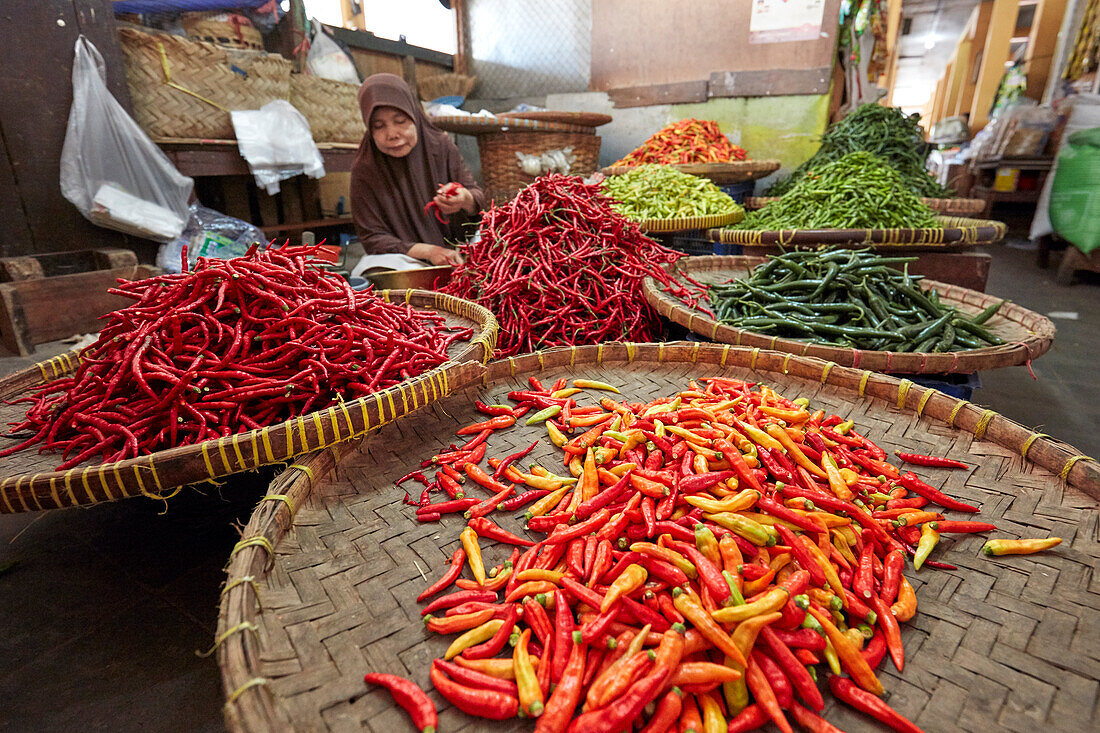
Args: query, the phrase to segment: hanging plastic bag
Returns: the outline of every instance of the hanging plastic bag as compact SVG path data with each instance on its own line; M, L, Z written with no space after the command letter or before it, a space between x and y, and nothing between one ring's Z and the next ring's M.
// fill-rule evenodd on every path
M226 259L242 256L255 244L265 247L268 241L261 230L249 223L195 203L190 206L189 220L181 235L170 242L161 245L156 258L156 265L167 272L180 273L182 265L182 248L186 245L188 249L189 270L193 269L199 257Z
M1100 248L1100 126L1092 129L1079 131L1069 136L1059 156L1050 198L1049 215L1055 232L1086 254Z
M301 113L285 100L275 100L256 110L232 111L231 115L240 153L249 164L258 185L272 195L280 191L280 181L303 173L317 179L325 175L322 157L312 137L308 122Z
M63 196L76 206L82 215L97 225L160 241L170 240L180 235L188 218L188 202L194 182L179 173L169 160L116 101L106 86L104 61L95 46L82 35L76 41L72 75L73 99L60 161L60 186Z
M325 33L321 24L315 19L311 19L311 25L314 30L310 40L310 45L306 63L306 70L308 74L324 78L358 85L361 81L359 74L353 60L336 41Z

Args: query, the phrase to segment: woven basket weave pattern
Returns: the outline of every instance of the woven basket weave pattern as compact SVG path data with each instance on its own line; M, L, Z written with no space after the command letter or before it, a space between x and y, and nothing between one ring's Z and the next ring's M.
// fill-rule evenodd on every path
M498 401L534 372L543 380L582 376L616 383L629 399L649 399L679 390L691 377L719 375L762 380L788 397L807 397L813 405L850 419L888 452L896 448L945 455L971 464L972 470L951 472L920 469L919 473L952 495L983 506L980 518L1000 525L999 536L1064 536L1060 551L1027 558L982 558L982 536L944 536L935 558L960 566L959 571L905 571L918 591L918 615L902 628L908 661L903 675L887 662L877 670L890 694L889 703L928 731L1017 730L998 721L1015 720L1023 705L1034 723L1088 720L1095 698L1096 655L1080 638L1091 629L1100 591L1091 581L1091 567L1100 557L1094 538L1100 494L1100 471L1078 453L968 403L893 378L772 352L683 343L638 345L611 344L530 354L491 364L483 387L462 392L363 441L314 454L278 478L257 508L230 560L216 635L229 730L394 730L403 714L385 694L363 687L364 672L385 671L408 677L427 689L440 710L440 730L529 730L531 724L516 720L497 723L460 714L433 691L427 678L431 658L442 656L451 639L425 632L414 596L440 575L465 520L450 514L440 523L417 524L392 481L447 444L456 428L476 418L473 399ZM542 436L536 428L517 428L491 437L489 455L505 455ZM879 730L875 724L827 697L826 718L848 732ZM560 454L543 441L529 459L549 466L560 461ZM484 549L487 566L503 561L510 549L493 542ZM493 515L505 529L524 534L515 517Z
M358 85L308 75L291 74L289 88L289 102L301 112L310 125L312 136L316 142L332 142L359 143L367 130L357 101Z
M931 248L992 243L1003 239L1007 229L1004 223L995 221L945 216L939 216L940 227L928 228L859 229L752 230L712 229L707 234L713 241L750 246L775 245L794 245L817 246L825 244L852 245L916 245Z
M569 171L570 175L588 176L595 172L598 162L601 140L597 135L565 132L503 132L478 136L478 144L481 166L481 173L487 195L495 201L502 202L511 198L520 190L532 182L534 178L521 170L516 154L537 155L554 150L572 149L575 160Z
M119 33L136 120L151 137L229 139L235 137L228 110L256 109L271 101L289 97L291 62L277 54L229 49L209 43L193 41L169 34L149 33L123 27ZM161 53L162 47L172 82L219 105L222 109L167 84Z

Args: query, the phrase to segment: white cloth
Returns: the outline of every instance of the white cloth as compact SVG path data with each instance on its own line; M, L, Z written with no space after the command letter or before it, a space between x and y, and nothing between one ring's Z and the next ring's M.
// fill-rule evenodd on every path
M402 271L423 268L429 266L424 262L403 254L390 253L386 254L369 254L363 256L351 271L350 276L361 276L368 271Z

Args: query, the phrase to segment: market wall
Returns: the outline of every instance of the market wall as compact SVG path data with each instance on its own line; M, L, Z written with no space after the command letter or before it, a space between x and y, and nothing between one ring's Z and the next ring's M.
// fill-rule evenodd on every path
M750 0L699 0L672 13L664 0L466 0L472 73L479 78L473 97L465 101L464 110L502 112L524 103L559 110L607 113L614 120L596 131L602 139L600 165L609 165L666 124L688 117L716 120L732 141L744 147L753 158L781 160L780 176L810 157L828 120L838 0L825 0L822 29L812 40L776 43L750 43L749 34ZM458 135L460 148L477 175L479 166L476 139ZM752 89L747 96L730 96L733 89Z
M820 136L826 125L830 99L828 95L790 95L771 97L736 97L711 99L701 103L658 105L615 109L607 94L602 92L582 92L511 98L503 100L470 99L464 106L468 110L505 111L522 102L559 110L606 113L613 116L612 122L598 128L597 133L601 138L600 166L609 165L639 145L654 132L668 124L687 117L715 120L733 142L745 148L754 159L779 159L783 166L774 176L782 176L811 156L818 146ZM481 176L476 138L460 134L457 139L460 150L476 176ZM770 182L770 177L758 183L758 191Z

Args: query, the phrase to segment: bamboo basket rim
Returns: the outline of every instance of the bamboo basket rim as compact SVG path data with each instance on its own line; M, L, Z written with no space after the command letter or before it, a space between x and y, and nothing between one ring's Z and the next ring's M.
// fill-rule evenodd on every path
M665 219L648 219L638 220L628 219L638 225L644 232L665 233L708 229L735 223L742 220L746 214L739 204L735 209L724 213L699 216Z
M918 246L941 251L997 242L1004 238L1008 227L1001 221L941 215L937 217L941 226L927 228L827 229L744 230L712 229L706 234L712 241L749 246L781 245L814 246L829 244L904 246L910 249Z
M939 353L875 351L827 345L768 335L720 323L706 314L689 307L662 290L651 277L643 282L643 292L648 303L662 316L697 334L718 342L769 349L797 355L817 357L845 366L895 373L932 374L970 373L982 370L1026 364L1047 352L1053 344L1056 328L1049 318L1011 302L1005 302L989 327L995 332L1006 321L1027 330L1029 336L1002 345L964 351ZM766 261L766 257L716 255L684 258L665 268L672 273L685 272L695 277L703 272L724 274L735 277ZM951 304L971 306L978 312L1002 299L955 285L924 279L922 283L935 289L941 299Z
M719 163L665 164L682 172L709 179L717 183L733 183L762 178L778 170L781 166L781 161L774 159L751 160ZM621 165L614 165L601 168L601 173L608 176L625 174L637 166Z
M965 197L949 198L939 198L921 197L922 202L934 211L945 215L962 216L971 216L979 214L983 211L986 203L983 199ZM747 210L757 210L782 198L778 196L745 196L743 204Z
M761 349L694 342L667 343L616 343L552 349L494 361L481 369L480 383L484 388L497 380L564 367L645 362L660 364L705 364L718 367L746 367L753 372L791 375L803 381L842 388L855 401L866 400L897 407L912 425L924 420L986 440L1022 456L1025 467L1030 462L1052 472L1064 482L1100 502L1100 464L1069 445L1029 429L1001 415L939 391L887 375L840 366L832 362ZM350 441L316 451L283 472L273 482L266 497L259 502L228 561L226 583L221 594L215 646L226 702L223 709L229 731L285 730L290 726L283 705L262 672L263 642L257 622L261 611L259 587L274 567L276 549L293 524L294 515L320 480L336 469L342 457L357 447L361 441Z
M496 116L501 119L524 119L552 123L597 127L610 123L613 119L611 115L601 113L546 110L542 111L518 112L501 113Z
M518 118L489 118L473 116L443 115L428 118L434 126L444 131L458 134L479 135L510 132L563 132L596 135L596 128L583 125Z
M83 506L139 496L161 499L172 497L184 486L212 480L272 464L281 463L326 446L350 440L442 398L468 379L471 364L483 364L493 356L499 325L492 313L481 305L443 293L417 290L384 290L377 293L383 300L430 308L472 321L475 331L468 342L463 342L457 353L440 366L384 390L263 428L194 444L179 446L116 462L80 466L66 471L39 471L0 475L0 515ZM9 399L26 392L29 388L74 372L80 362L79 354L72 351L0 379L0 398ZM17 456L36 449L33 445L13 455Z

